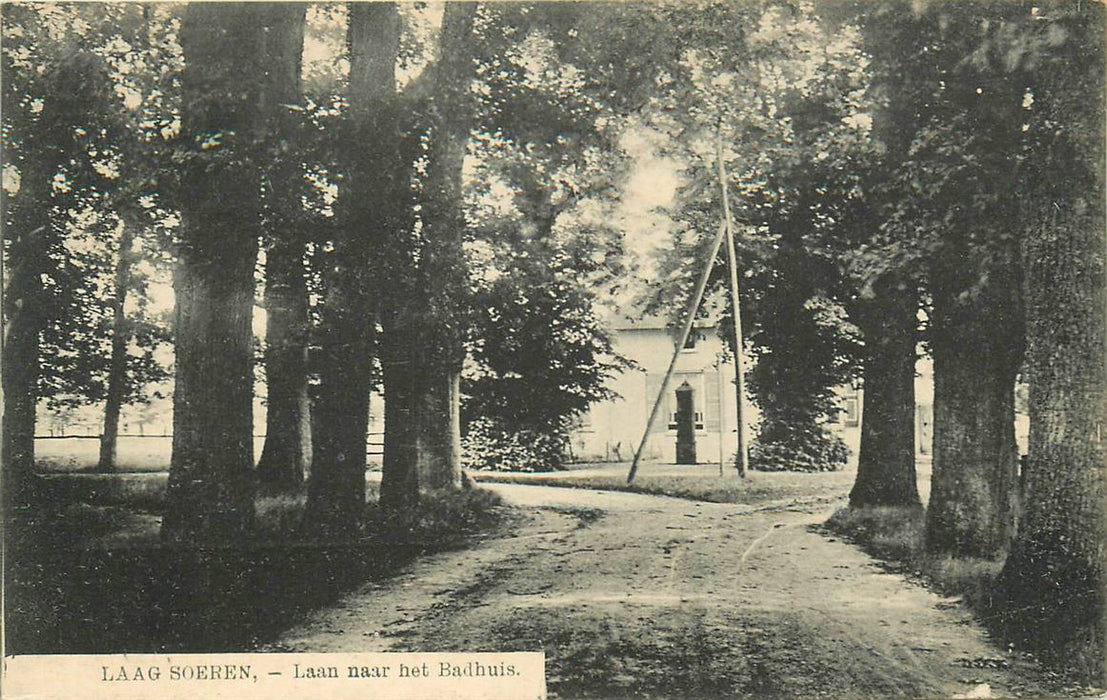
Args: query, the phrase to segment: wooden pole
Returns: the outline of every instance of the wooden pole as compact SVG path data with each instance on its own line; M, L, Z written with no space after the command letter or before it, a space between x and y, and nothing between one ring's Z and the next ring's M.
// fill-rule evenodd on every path
M686 343L697 312L711 271L726 233L726 221L720 223L719 229L716 235L696 288L683 325L679 341L676 345L658 394L655 400L647 421L643 436L635 453L627 479L628 484L633 482L643 452L649 438L650 432L680 353Z
M718 440L719 466L719 477L724 476L725 464L726 459L725 454L725 449L723 437L726 431L726 418L723 398L725 395L725 384L723 379L722 364L722 360L720 357L717 364L717 398L718 424L719 436Z
M736 427L737 449L735 465L740 477L745 478L748 467L748 457L744 432L743 401L744 393L742 328L739 298L739 287L733 229L733 221L729 205L727 177L723 159L723 147L721 133L717 131L717 160L718 174L722 197L726 235L730 288L734 320L734 338L736 402Z

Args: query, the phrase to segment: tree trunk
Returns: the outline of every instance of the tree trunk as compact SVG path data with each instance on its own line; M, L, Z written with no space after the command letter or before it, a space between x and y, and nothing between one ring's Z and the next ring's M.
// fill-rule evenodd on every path
M964 556L992 558L1002 555L1014 534L1017 511L1018 456L1014 430L1014 384L1022 357L1022 313L1016 262L1008 259L1005 265L995 261L987 272L988 279L974 298L961 293L970 286L940 278L934 289L931 340L934 363L934 448L932 481L926 526L927 549L932 552Z
M4 411L2 425L3 490L6 522L11 523L13 517L21 514L30 505L34 478L35 446L34 442L40 338L44 322L42 306L40 276L44 268L46 225L27 233L15 234L10 227L4 232L11 236L11 243L6 260L4 301L3 369L2 374Z
M393 512L406 512L418 502L420 481L417 469L417 432L416 419L418 412L413 403L421 393L418 386L419 377L414 366L415 344L403 328L387 323L381 351L385 400L384 451L380 499L381 506Z
M415 401L418 430L417 468L422 488L460 488L460 418L457 389L464 356L463 304L468 292L463 240L466 223L463 208L462 173L475 107L470 85L474 70L471 45L476 3L458 2L447 5L442 24L441 55L434 68L435 117L430 125L423 219L424 241L421 277L429 287L425 333L429 342L422 344L416 357L422 393Z
M351 315L329 310L323 320L320 384L314 408L313 456L304 526L309 533L322 537L349 538L357 535L365 504L365 480L369 398L371 389L370 362L372 345L364 326L353 321ZM339 302L340 296L328 294L327 303Z
M1030 392L1029 454L1024 476L1024 505L1018 536L1001 576L1000 587L1036 645L1078 670L1090 685L1104 685L1105 600L1106 580L1102 548L1107 534L1103 506L1107 487L1103 422L1107 412L1107 370L1102 353L1107 342L1107 290L1105 286L1103 201L1097 197L1091 202L1066 202L1062 196L1055 199L1074 209L1068 221L1051 223L1029 235L1024 258L1027 264L1027 346Z
M391 3L351 4L348 29L352 142L359 145L340 194L342 221L325 281L327 288L323 309L320 386L316 405L318 433L315 437L305 525L310 532L330 537L350 537L356 535L364 507L368 414L376 322L371 295L372 252L381 246L397 226L398 193L406 189L406 179L401 178L396 108L395 73L401 27L397 7Z
M460 373L456 371L442 371L425 378L420 397L416 454L419 467L419 484L422 489L447 489L461 487L460 404Z
M266 212L271 229L266 258L265 305L267 312L265 367L267 387L266 437L257 468L259 482L273 491L294 492L301 486L305 470L310 462L311 444L307 372L307 353L309 329L308 293L304 267L305 241L301 233L303 214L301 202L303 172L297 151L292 149L274 157L267 177ZM298 3L273 3L268 6L266 51L269 81L268 92L274 96L269 117L271 130L287 144L295 140L299 115L288 107L301 102L301 73L306 7Z
M278 491L295 492L303 482L305 470L310 463L311 441L307 373L308 309L307 289L302 261L302 246L282 242L271 245L267 250L265 300L267 315L265 363L267 390L266 438L257 467L259 483Z
M50 148L43 151L58 160L49 161L45 158L27 164L21 175L19 193L14 196L6 192L0 193L3 210L3 235L8 247L4 254L3 326L0 379L3 391L2 444L0 451L5 521L9 524L23 522L19 517L33 502L35 478L35 437L41 334L47 322L46 300L43 293L42 278L53 267L49 253L58 231L51 219L51 181L66 153L58 148ZM49 131L41 136L47 142L65 143Z
M116 467L117 445L120 415L126 392L128 353L128 346L131 335L125 308L130 281L132 260L131 258L134 234L130 223L124 222L119 242L119 248L112 305L113 311L111 353L107 383L103 428L100 440L98 470L102 472L113 472Z
M173 284L176 292L175 327L176 355L173 450L162 536L169 541L202 545L240 541L253 526L253 353L251 328L254 292L254 271L261 228L259 168L252 162L264 94L264 7L259 4L195 3L188 5L179 35L184 54L182 132L198 146L191 160L182 170L180 251Z
M915 406L914 385L916 354L917 298L913 290L883 284L876 287L877 298L862 301L856 316L865 336L864 381L864 399L861 428L861 437L857 476L850 494L850 506L920 506L915 467Z

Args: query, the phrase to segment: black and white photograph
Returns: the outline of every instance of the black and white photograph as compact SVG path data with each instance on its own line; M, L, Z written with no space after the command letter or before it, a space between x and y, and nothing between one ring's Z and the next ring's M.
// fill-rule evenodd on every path
M3 683L13 700L151 698L1077 698L1107 693L1107 128L1107 5L1101 0L736 0L292 2L18 2L0 1L2 308Z

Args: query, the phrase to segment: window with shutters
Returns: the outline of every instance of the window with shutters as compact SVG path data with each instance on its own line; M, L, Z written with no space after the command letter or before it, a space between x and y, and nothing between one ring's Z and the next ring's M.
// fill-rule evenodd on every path
M663 377L661 374L647 374L645 378L646 382L646 392L645 396L646 402L645 409L647 417L660 390ZM662 397L662 401L657 413L657 417L654 422L650 427L650 432L662 432L667 430L667 417L672 412L672 407L668 405L667 397Z
M699 341L706 339L702 332L696 329L692 329L689 334L682 349L684 351L690 351L695 350Z
M670 430L676 430L676 398L675 389L686 381L693 387L693 402L694 406L693 421L695 430L704 430L713 419L717 422L717 408L713 415L710 401L711 391L706 381L704 372L675 372L671 378L658 411L658 417L651 428L651 432ZM648 411L657 396L664 374L651 375L646 376L646 395Z

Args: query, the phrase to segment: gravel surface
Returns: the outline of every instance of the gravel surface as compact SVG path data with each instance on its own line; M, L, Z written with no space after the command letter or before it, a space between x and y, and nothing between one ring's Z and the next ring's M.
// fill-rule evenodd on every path
M538 486L488 484L527 516L509 534L482 540L466 551L437 554L415 562L395 578L367 585L287 632L271 651L545 651L550 697L970 697L1043 695L1039 669L1025 657L996 648L960 602L945 598L890 572L852 546L811 530L844 503L800 499L753 506L707 503L648 495Z

